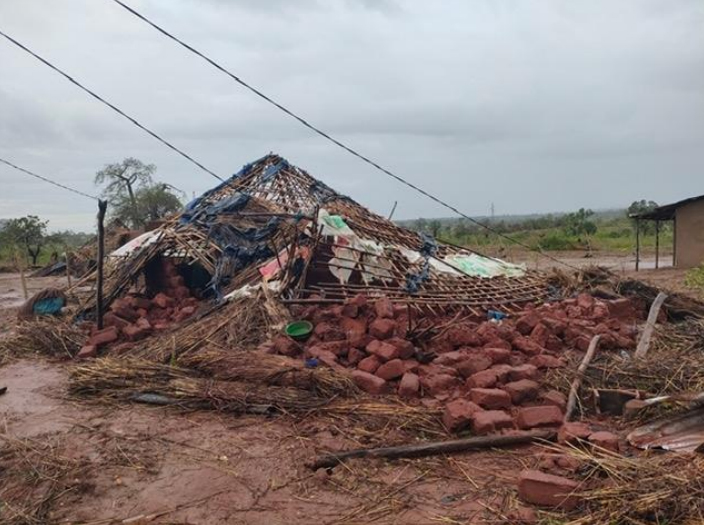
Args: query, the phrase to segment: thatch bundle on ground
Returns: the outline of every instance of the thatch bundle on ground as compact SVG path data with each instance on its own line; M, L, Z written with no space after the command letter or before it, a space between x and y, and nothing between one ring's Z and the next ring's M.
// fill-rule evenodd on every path
M86 334L75 325L65 319L58 317L48 316L50 317L40 317L18 324L12 336L0 338L0 361L12 357L26 356L35 354L51 357L73 358L84 344L87 338Z
M0 522L7 525L41 525L52 522L50 512L60 498L65 498L85 491L80 474L85 467L80 461L65 456L62 444L56 438L46 437L39 439L18 439L0 435Z
M661 453L643 454L636 457L627 457L601 450L592 451L574 448L569 450L570 454L583 462L583 475L596 487L581 494L585 502L585 506L580 513L581 517L565 522L570 525L598 525L609 524L617 525L674 524L693 525L704 523L704 457L699 454L683 454Z

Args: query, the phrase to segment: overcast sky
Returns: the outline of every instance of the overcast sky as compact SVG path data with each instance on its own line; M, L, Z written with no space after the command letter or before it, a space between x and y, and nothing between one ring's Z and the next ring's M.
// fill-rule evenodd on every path
M473 215L486 215L494 202L497 214L559 211L627 206L633 199L648 198L664 203L704 193L704 7L702 0L441 0L124 0L273 97L393 171ZM0 0L0 28L66 71L222 176L230 175L246 163L273 150L341 192L385 215L398 199L397 219L452 215L332 145L231 81L109 0ZM104 165L131 155L158 166L157 178L196 194L218 182L0 37L0 156L21 166L93 194L93 174ZM0 218L34 214L50 219L50 227L88 230L94 226L95 202L52 187L0 164Z

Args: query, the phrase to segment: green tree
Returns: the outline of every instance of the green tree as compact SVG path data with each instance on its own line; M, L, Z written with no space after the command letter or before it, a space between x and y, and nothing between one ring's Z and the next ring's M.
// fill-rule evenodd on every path
M644 199L638 201L634 201L627 209L627 217L635 214L639 214L651 211L659 206L655 201L647 201ZM643 234L654 234L655 230L655 221L644 220L640 222L640 229ZM636 219L631 217L631 223L635 229L636 224Z
M578 237L581 242L581 236L584 236L586 241L588 250L590 254L592 249L591 242L591 236L597 232L597 224L591 219L595 213L590 209L580 208L577 212L569 213L564 218L564 229L567 234Z
M430 233L434 238L438 238L443 226L441 221L437 219L432 219L428 224L428 228Z
M171 189L169 185L161 183L141 187L134 192L134 198L122 196L112 203L111 216L134 228L139 228L152 221L161 219L180 210L183 205L180 199Z
M31 263L33 266L37 264L37 260L47 240L46 232L48 221L43 221L38 217L33 215L29 215L25 217L7 220L0 234L1 243L20 248L31 258Z
M94 181L96 185L105 185L102 191L102 196L110 201L116 201L125 198L125 193L134 206L136 203L136 191L139 187L152 184L152 175L156 170L156 166L152 164L145 164L136 158L129 157L118 163L106 165L103 169L97 172Z

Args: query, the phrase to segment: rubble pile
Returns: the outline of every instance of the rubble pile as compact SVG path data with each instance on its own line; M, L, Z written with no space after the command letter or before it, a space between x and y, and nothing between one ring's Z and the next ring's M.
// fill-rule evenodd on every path
M414 400L432 408L444 408L443 422L449 431L458 432L470 429L476 434L487 434L509 429L529 429L560 426L564 420L565 396L541 383L545 370L566 366L565 352L586 350L592 337L601 334L601 350L631 349L635 346L635 323L639 313L629 299L602 300L581 293L578 297L530 308L513 318L451 322L447 323L429 338L416 337L409 327L409 310L384 297L373 300L361 294L343 304L324 308L312 306L294 312L314 325L313 333L306 342L298 342L282 334L266 345L269 352L306 358L308 365L352 369L351 377L361 389L372 395L396 394L405 400ZM437 320L433 325L442 327L442 320Z
M111 353L119 354L132 347L134 343L155 333L162 332L170 328L172 324L180 323L195 314L199 301L193 296L173 262L167 258L160 260L160 280L158 288L160 289L151 299L141 294L130 294L114 300L104 318L104 328L99 331L94 323L89 323L87 327L90 332L90 338L78 354L79 358L95 357L99 348L110 345Z

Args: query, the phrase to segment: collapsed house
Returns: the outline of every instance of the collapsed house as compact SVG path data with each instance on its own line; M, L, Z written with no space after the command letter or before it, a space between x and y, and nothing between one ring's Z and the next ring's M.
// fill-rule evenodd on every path
M525 502L568 511L581 505L605 523L618 512L646 517L668 507L669 491L624 511L613 491L582 502L584 490L599 490L600 482L584 464L613 465L612 472L630 471L618 494L628 494L649 459L636 463L619 455L625 446L689 449L701 446L701 409L676 420L676 426L643 427L626 436L612 432L629 412L641 418L653 400L679 401L681 391L704 389L701 361L702 323L693 320L685 339L680 329L657 341L651 358L634 358L638 328L658 291L635 281L617 279L609 287L602 271L557 283L540 273L435 240L423 234L404 229L368 210L275 155L267 155L190 203L180 215L112 252L105 262L105 328L99 331L92 323L96 313L95 292L81 296L80 291L94 285L94 273L69 290L78 303L76 318L87 322L65 327L61 338L52 323L44 330L30 328L11 344L37 345L37 335L52 336L40 344L49 351L81 357L103 356L73 368L70 389L73 394L243 414L284 414L305 419L312 415L361 429L366 440L379 444L469 431L491 447L553 439L567 446L554 453L530 453L528 468L518 476L518 494ZM704 308L671 298L665 308L670 318L701 318ZM283 329L292 319L310 321L311 332L305 341L286 336ZM698 514L699 490L675 479L673 493L694 493L685 514ZM346 458L364 457L359 450L324 457L320 468L329 468ZM647 483L659 490L660 468ZM595 356L596 365L586 369L589 356ZM600 512L599 496L607 503ZM582 421L570 421L579 412Z
M458 309L482 317L489 308L515 312L527 303L545 299L548 294L547 284L540 274L466 249L439 242L429 236L400 227L335 191L279 156L270 154L244 167L229 179L188 204L182 214L160 227L138 237L110 254L106 263L105 301L108 305L131 288L152 296L168 287L161 274L161 260L168 259L176 265L184 285L194 297L215 301L227 300L262 282L287 304L339 303L362 292L371 296L386 296L393 301L438 314ZM92 295L80 305L84 315L94 311L96 299Z

